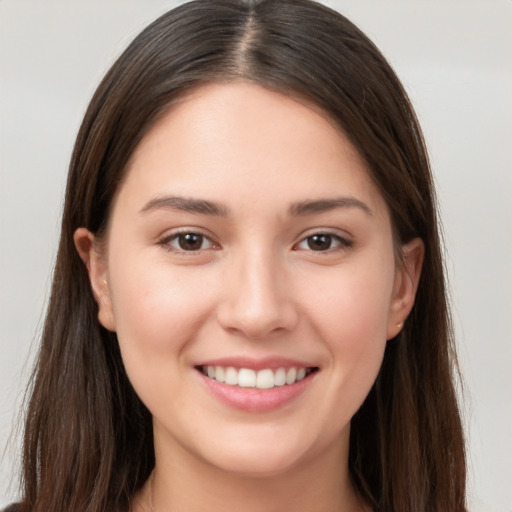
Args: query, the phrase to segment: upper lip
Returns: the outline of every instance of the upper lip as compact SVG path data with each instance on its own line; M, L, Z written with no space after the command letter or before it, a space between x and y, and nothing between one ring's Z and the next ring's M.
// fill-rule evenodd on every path
M239 357L226 357L211 359L200 362L194 366L200 367L205 366L215 366L241 368L246 368L256 370L269 369L288 368L292 367L299 368L312 368L317 367L317 365L295 359L276 356L261 358Z

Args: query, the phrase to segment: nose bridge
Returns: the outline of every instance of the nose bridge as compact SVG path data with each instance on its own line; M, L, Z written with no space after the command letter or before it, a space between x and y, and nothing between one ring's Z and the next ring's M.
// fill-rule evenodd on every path
M226 283L226 295L219 312L220 321L226 329L237 331L251 338L261 338L273 332L293 329L298 317L291 293L290 283L287 283L287 273L283 266L283 262L279 255L268 246L252 247L243 248L233 256L228 272L229 276Z

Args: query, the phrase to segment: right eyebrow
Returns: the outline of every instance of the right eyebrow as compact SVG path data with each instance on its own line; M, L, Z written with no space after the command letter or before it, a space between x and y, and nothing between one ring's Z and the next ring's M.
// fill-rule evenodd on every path
M224 205L203 199L199 199L177 196L160 196L148 201L140 211L141 214L146 214L156 210L163 209L192 213L220 216L224 217L228 215L228 210Z

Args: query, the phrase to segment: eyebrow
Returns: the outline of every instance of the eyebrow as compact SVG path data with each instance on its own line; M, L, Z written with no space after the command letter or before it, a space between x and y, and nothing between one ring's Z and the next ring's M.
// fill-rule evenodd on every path
M219 216L228 216L228 209L223 205L213 202L207 200L190 198L177 196L163 196L154 198L144 205L144 206L140 211L140 213L145 214L160 209L166 209L191 213Z
M289 211L292 216L299 216L330 211L339 208L356 208L361 210L369 216L373 215L372 210L363 202L353 197L337 197L339 198L301 201L302 202L295 203L290 206Z
M178 196L162 196L153 199L146 203L140 211L141 215L160 209L166 209L190 213L212 215L225 217L229 215L229 210L225 205L207 200L190 198ZM369 216L373 215L372 211L364 202L352 197L340 197L329 199L307 200L291 204L288 213L292 216L302 216L329 211L340 208L356 208L361 210Z

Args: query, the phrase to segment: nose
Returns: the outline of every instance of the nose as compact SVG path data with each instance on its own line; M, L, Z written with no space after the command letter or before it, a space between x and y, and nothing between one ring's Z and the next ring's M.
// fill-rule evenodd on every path
M223 298L218 308L218 319L223 328L233 333L252 339L262 339L274 334L293 330L299 319L298 311L294 300L292 283L287 277L287 273L272 254L264 254L260 252L237 258L229 267L228 276L224 284L224 291Z

